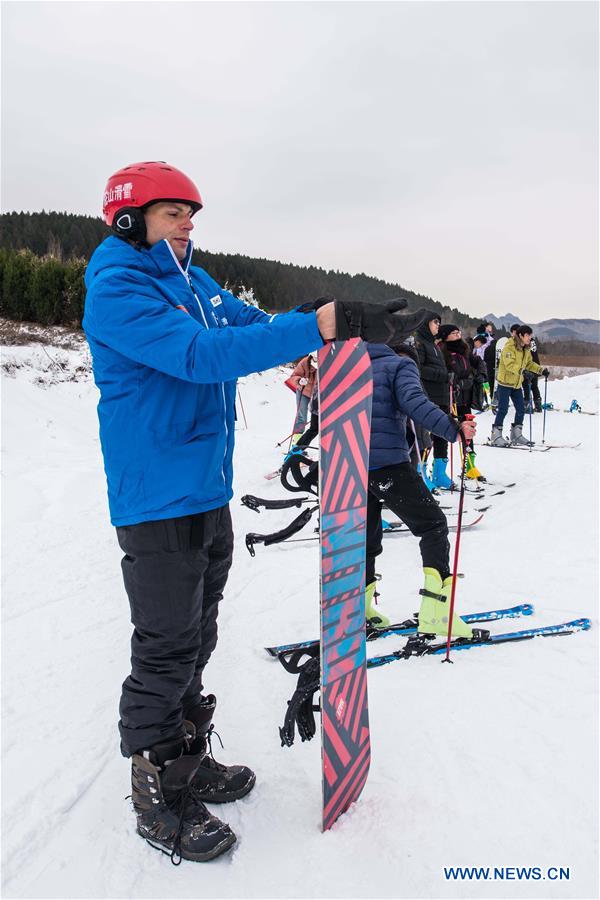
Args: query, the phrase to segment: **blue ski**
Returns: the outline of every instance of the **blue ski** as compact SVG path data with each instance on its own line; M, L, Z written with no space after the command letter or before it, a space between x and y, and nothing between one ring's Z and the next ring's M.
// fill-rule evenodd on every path
M533 614L535 608L530 604L526 603L507 608L462 615L463 620L469 624L493 621L505 618L514 618ZM398 624L394 624L381 629L367 628L367 640L371 641L392 635L410 635L416 633L417 629L416 618ZM276 646L266 647L267 652L273 657L278 657L280 653L317 646L318 641L312 639Z
M585 617L561 624L544 626L501 634L493 634L487 640L469 641L462 639L453 640L450 644L452 651L466 650L505 643L528 640L538 637L547 637L572 634L577 631L589 630L591 626L591 621ZM402 659L406 659L412 656L434 655L445 654L447 645L445 641L432 643L419 639L413 639L408 642L404 649L394 653L373 657L368 660L368 668L375 668Z

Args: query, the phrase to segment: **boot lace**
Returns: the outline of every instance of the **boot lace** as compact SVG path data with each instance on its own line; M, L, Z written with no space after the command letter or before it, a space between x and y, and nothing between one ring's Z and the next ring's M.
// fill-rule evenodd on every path
M222 749L224 749L224 746L221 737L215 729L213 724L211 724L209 729L206 733L205 736L208 748L208 752L203 761L203 765L205 764L209 767L218 771L226 772L229 768L215 759L212 746L212 736L214 736L218 739Z
M171 810L178 816L178 821L174 836L172 849L170 852L146 839L151 845L155 849L170 857L171 863L176 866L180 865L182 860L181 846L182 834L186 818L195 819L198 811L199 806L207 816L208 812L200 798L199 793L190 783L184 786L170 806Z

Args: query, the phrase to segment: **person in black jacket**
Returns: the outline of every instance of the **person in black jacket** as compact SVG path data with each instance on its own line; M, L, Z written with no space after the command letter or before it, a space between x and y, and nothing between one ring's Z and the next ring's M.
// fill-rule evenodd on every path
M440 346L448 370L452 375L452 386L453 402L456 406L456 413L460 422L465 421L466 414L471 414L474 389L476 385L483 385L487 378L487 371L484 361L470 349L469 345L462 339L462 335L458 326L453 324L442 325L439 330ZM473 479L483 479L482 475L475 465L475 455L472 440L467 445L466 477Z
M542 400L538 384L538 380L539 376L528 371L524 371L523 389L526 411L528 410L531 402L533 396L534 412L542 412ZM539 365L540 363L539 354L535 337L532 336L530 345L529 345L533 361Z
M421 379L425 392L431 401L436 404L446 413L450 412L449 374L442 354L436 343L441 321L439 314L431 311L417 330L415 344L418 356ZM448 442L440 436L433 435L433 450L434 462L431 482L433 486L448 489L452 488L452 482L446 473L446 468L448 461Z

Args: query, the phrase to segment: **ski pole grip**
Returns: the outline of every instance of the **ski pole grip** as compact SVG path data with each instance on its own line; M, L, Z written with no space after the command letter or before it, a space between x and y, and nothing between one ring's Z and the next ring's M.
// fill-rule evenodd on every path
M466 448L469 439L467 439L462 430L459 430L459 434L463 447ZM464 421L471 421L475 420L475 414L464 414Z

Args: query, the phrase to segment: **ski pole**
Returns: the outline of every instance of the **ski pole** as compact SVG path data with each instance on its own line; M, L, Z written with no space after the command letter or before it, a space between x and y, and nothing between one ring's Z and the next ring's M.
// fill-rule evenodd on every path
M466 440L462 432L459 432L459 438L463 445L463 456L461 472L460 491L457 525L455 548L453 567L452 571L453 575L450 603L448 631L447 636L446 655L442 662L451 662L450 657L451 634L455 601L456 583L456 574L458 567L459 552L465 491L465 479L467 452L466 451ZM475 417L471 414L467 414L464 421L471 420Z
M529 413L530 435L530 444L529 451L532 452L533 443L532 438L532 423L533 413L532 415L533 407L533 394L532 389L530 384L529 389Z
M242 412L245 427L246 431L248 428L246 416L243 403L241 394L239 386L238 385L237 392L239 401Z
M287 450L288 454L291 447L291 441L293 437L296 432L297 421L303 394L301 388L296 391L296 410L292 433L289 436L289 442Z
M423 478L422 464L421 455L417 436L416 427L413 420L411 418L410 423L414 437L414 447L417 457L417 470Z
M547 393L548 379L546 375L545 379L544 394L543 422L543 427L542 444L546 443L545 442L545 429L546 423L547 401Z
M287 436L279 442L277 442L276 447L280 447L287 441L292 437L294 432L293 432Z

